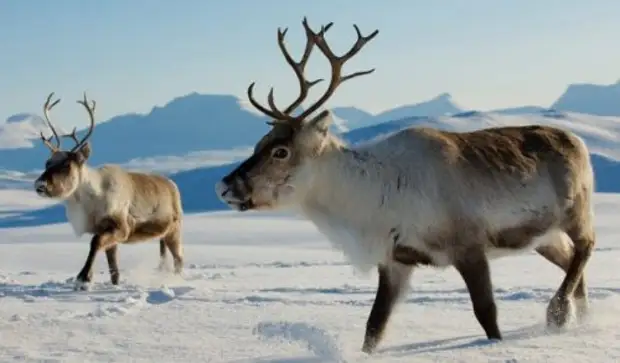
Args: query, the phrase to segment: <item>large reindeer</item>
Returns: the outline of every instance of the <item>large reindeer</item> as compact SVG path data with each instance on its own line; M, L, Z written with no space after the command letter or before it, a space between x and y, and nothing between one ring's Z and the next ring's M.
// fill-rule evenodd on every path
M75 289L87 290L92 278L92 268L97 252L105 250L112 284L117 285L120 278L117 248L118 244L141 242L153 238L160 238L160 269L166 265L166 247L173 256L175 273L181 273L183 264L183 253L181 240L182 208L179 190L174 182L162 176L151 174L129 172L115 165L105 165L97 169L90 168L86 163L91 153L89 140L95 127L95 101L89 103L85 93L83 100L77 101L85 107L90 120L90 126L85 136L80 141L76 135L76 128L72 133L59 136L50 119L48 113L61 99L51 102L54 92L48 96L43 108L44 118L53 134L47 139L41 132L41 138L52 153L45 165L45 170L36 180L34 186L37 194L43 197L64 200L67 217L76 235L80 236L85 233L93 234L87 259L76 279ZM64 137L72 138L76 144L71 150L65 151L61 149L61 140ZM56 145L52 145L52 138L56 139Z
M587 310L587 294L583 271L595 243L592 200L594 179L588 151L583 141L572 133L547 126L499 127L463 133L442 131L430 128L412 128L399 131L381 140L354 147L348 146L329 131L328 127L332 121L329 111L323 111L312 117L342 82L370 73L375 69L342 76L342 66L379 32L363 37L356 25L357 41L344 56L336 56L325 41L325 34L332 22L314 33L304 18L303 25L308 40L301 62L294 62L284 46L284 32L278 30L278 43L285 58L299 79L300 96L282 112L275 106L272 88L268 98L269 109L255 101L252 94L254 83L248 88L248 97L254 106L272 119L272 128L256 145L253 154L214 186L217 195L232 208L241 211L294 207L312 221L321 232L359 268L367 270L378 265L378 291L368 320L362 351L371 354L379 343L394 305L403 294L412 271L416 266L456 267L468 289L476 318L490 340L501 340L488 261L499 256L533 250L565 271L565 277L547 307L547 323L552 326L565 327L575 304L581 317ZM304 68L314 44L328 58L332 69L330 83L322 97L299 115L290 115L317 81L309 82L304 79Z

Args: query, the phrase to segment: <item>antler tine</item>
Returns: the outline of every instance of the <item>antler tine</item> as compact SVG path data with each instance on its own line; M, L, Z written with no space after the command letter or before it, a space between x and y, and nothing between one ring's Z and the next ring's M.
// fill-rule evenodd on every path
M323 105L333 94L340 84L353 78L372 73L375 69L360 71L344 76L341 75L342 68L345 63L359 52L363 47L367 43L375 37L380 31L376 30L366 37L362 35L357 25L353 25L357 35L357 40L348 52L341 56L336 56L331 49L324 37L326 30L322 27L318 33L315 33L304 24L307 30L311 32L314 42L330 63L332 69L332 73L329 86L322 97L297 117L301 120L305 119Z
M55 151L59 150L61 145L61 141L56 130L51 121L49 115L49 111L60 102L60 98L55 101L51 104L51 100L55 92L51 92L48 96L43 106L43 113L46 123L51 130L52 134L49 139L44 137L41 131L41 137L44 143L50 150ZM51 142L52 138L56 138L56 146L52 145Z
M86 134L77 144L77 145L72 148L71 151L74 152L80 149L88 140L91 136L95 126L94 111L95 113L96 103L94 100L89 104L86 94L86 92L84 92L83 100L78 100L77 103L82 104L86 109L88 113L90 123L89 128ZM75 135L75 128L73 133ZM78 138L75 136L74 140Z
M283 55L286 61L294 71L298 79L300 91L298 98L289 105L284 111L285 114L289 114L295 110L307 97L310 88L324 80L321 78L311 81L306 80L304 74L307 63L314 47L314 43L312 33L308 31L307 21L307 17L304 17L302 21L304 27L306 38L306 43L304 51L300 61L299 62L295 62L286 47L284 42L286 33L288 29L286 27L283 32L278 29L278 44ZM325 30L329 29L334 23L330 23L324 26Z
M79 140L77 137L77 127L74 127L71 133L65 134L61 136L63 137L67 137L72 139L76 144L76 145L79 144Z
M288 114L283 112L279 110L275 104L273 91L274 93L274 88L272 87L269 92L268 95L267 100L271 110L276 116L276 117L273 122L268 122L268 124L273 125L274 123L281 122L293 122L294 118Z
M314 46L314 35L307 25L307 19L305 16L302 22L303 23L307 39L305 48L302 56L299 62L295 61L287 50L284 41L288 28L280 29L279 27L277 32L278 40L278 45L286 61L294 71L299 83L300 92L298 97L288 106L282 112L275 104L273 93L275 89L271 88L267 99L270 110L263 106L254 99L253 95L254 81L248 88L247 93L250 103L261 112L274 120L267 122L270 126L277 123L300 124L300 118L289 115L307 98L309 89L324 79L318 79L311 81L307 80L304 75L305 68ZM330 23L321 27L321 33L326 32L334 23Z
M46 147L47 146L50 150L55 151L59 150L58 149L58 148L51 144L51 141L53 137L54 139L54 135L52 135L48 138L45 137L43 133L44 132L40 132L40 137Z
M271 118L275 120L277 120L282 117L282 113L277 113L278 111L275 112L272 110L267 109L254 99L253 94L253 89L255 85L255 82L252 82L248 88L247 91L247 95L249 100L251 104L261 112ZM273 87L271 92L270 90L270 95L271 93L272 95Z

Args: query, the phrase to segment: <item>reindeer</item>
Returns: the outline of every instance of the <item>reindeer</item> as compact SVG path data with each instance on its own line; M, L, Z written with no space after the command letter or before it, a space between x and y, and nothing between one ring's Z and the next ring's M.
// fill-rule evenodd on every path
M272 129L256 144L253 154L216 184L215 191L222 201L239 211L291 208L305 216L359 269L367 272L378 266L378 291L368 319L362 352L373 353L381 339L394 306L406 289L413 269L420 266L456 269L467 286L475 316L489 340L501 340L488 261L501 256L534 251L565 271L565 277L548 305L546 319L550 327L566 327L575 306L580 318L587 312L587 294L583 271L595 244L592 200L594 177L586 145L579 137L567 131L545 126L496 127L461 133L423 127L403 129L381 139L355 146L349 146L328 130L332 120L330 112L325 110L312 117L344 81L372 73L374 69L342 76L342 66L379 33L362 36L356 24L357 40L347 53L336 57L324 37L332 22L318 32L312 31L304 17L303 24L307 40L301 62L294 62L284 46L285 31L278 30L278 45L299 80L300 96L282 112L275 106L272 88L268 96L269 109L253 100L253 82L247 90L250 103L271 119ZM306 81L304 69L314 44L330 62L332 71L329 86L319 100L295 117L291 113L305 99L309 88L320 81Z
M141 242L153 238L160 238L160 270L166 266L166 247L173 256L175 274L182 273L183 255L181 236L182 218L183 213L179 190L174 182L160 175L140 173L127 171L116 165L105 165L96 169L89 167L86 163L91 153L89 140L95 127L94 115L96 102L89 103L85 93L83 100L76 101L86 108L90 121L90 126L84 137L80 141L76 135L76 127L72 133L59 136L49 117L49 111L60 102L60 98L52 103L53 91L48 97L43 107L44 118L53 134L47 139L41 131L41 139L52 153L46 162L44 172L36 179L34 186L36 193L40 196L64 201L68 220L78 238L85 233L93 234L85 265L76 277L75 290L88 290L92 277L92 268L97 252L105 250L112 284L119 285L119 274L117 245ZM76 145L68 151L61 150L61 139L64 137L72 138ZM56 139L56 145L52 145L52 138Z

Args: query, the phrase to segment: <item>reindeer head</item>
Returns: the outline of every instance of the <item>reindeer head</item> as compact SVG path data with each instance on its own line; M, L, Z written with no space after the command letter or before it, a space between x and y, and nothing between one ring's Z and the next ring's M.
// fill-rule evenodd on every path
M95 101L89 104L85 93L83 100L76 101L83 105L87 110L90 120L90 127L86 135L79 141L76 135L76 127L71 133L59 136L49 117L49 111L60 102L60 99L50 103L54 93L52 92L48 97L43 107L44 116L47 124L53 133L49 138L45 138L41 131L41 138L44 144L50 149L51 153L45 164L45 170L35 181L34 187L38 195L43 197L65 199L72 195L77 188L82 179L84 170L84 166L90 154L90 146L88 142L94 128L94 121ZM61 138L72 138L76 144L72 149L66 151L61 149ZM53 137L56 141L56 146L51 143Z
M309 27L305 17L302 22L307 38L305 50L300 61L296 63L288 52L284 44L284 38L288 29L278 30L278 44L286 61L294 71L299 82L300 92L299 97L283 111L276 108L272 88L268 95L269 110L253 99L253 82L247 90L248 97L253 106L273 120L267 123L273 127L256 145L253 154L238 167L216 184L215 190L219 198L232 208L242 211L253 209L273 209L295 203L302 198L303 182L299 176L301 168L308 161L320 157L333 138L328 130L332 120L330 112L326 110L313 117L310 116L321 107L333 94L339 85L346 81L356 77L372 73L374 69L356 72L345 76L341 75L343 65L361 50L364 45L378 34L378 29L368 36L362 36L358 27L354 25L358 38L350 50L342 56L336 56L329 47L324 36L333 23L323 26L317 34ZM307 98L309 89L323 79L309 81L305 79L304 69L315 44L329 61L332 69L330 83L325 92L317 101L296 117L290 114Z

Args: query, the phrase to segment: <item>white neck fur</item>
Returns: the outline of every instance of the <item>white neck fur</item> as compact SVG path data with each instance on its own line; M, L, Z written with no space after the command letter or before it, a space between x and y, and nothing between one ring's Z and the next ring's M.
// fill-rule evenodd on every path
M390 236L390 230L401 222L400 217L403 201L397 193L390 192L396 179L395 170L383 163L372 153L347 148L335 138L322 154L303 167L299 176L305 186L303 193L304 197L299 206L301 210L330 241L335 247L340 248L359 271L366 272L386 257L390 244L385 242Z
M78 184L75 190L66 198L66 202L71 203L79 203L85 197L91 197L101 194L101 189L100 176L97 170L91 168L87 165L83 165L79 175L80 179Z

